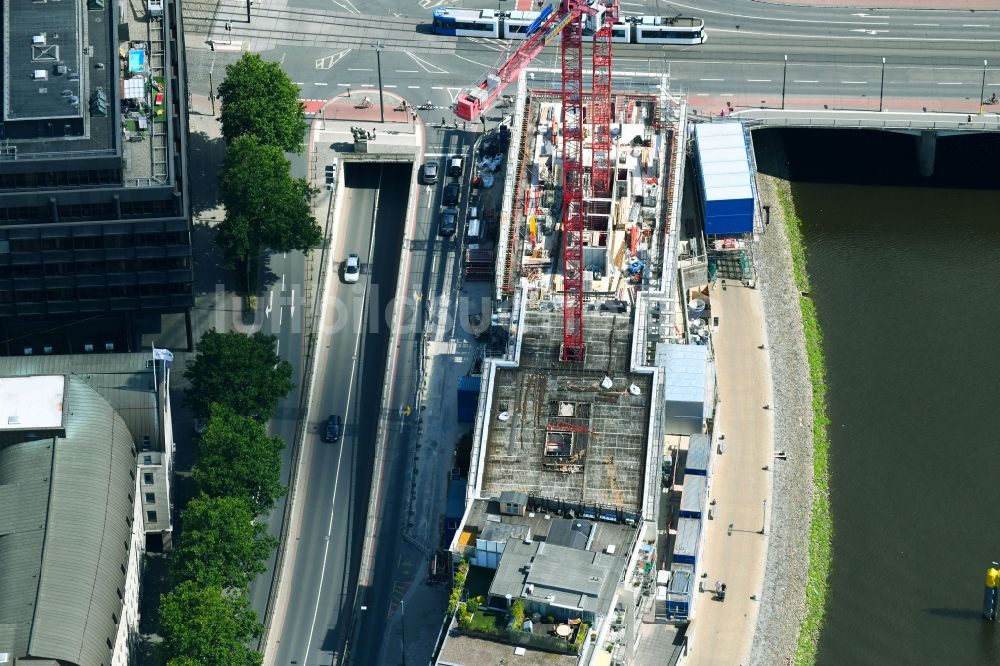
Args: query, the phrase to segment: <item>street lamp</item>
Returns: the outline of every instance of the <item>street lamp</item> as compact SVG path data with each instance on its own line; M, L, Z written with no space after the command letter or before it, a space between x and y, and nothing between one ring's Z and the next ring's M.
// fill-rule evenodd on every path
M405 636L405 608L404 601L400 599L401 621L401 626L400 643L402 659L402 666L406 666Z
M767 501L765 498L763 501L762 525L760 532L761 535L765 534L766 518L766 507Z
M883 110L883 100L884 86L885 70L886 58L882 56L882 68L881 72L880 93L880 102L879 111L882 112Z
M784 55L783 76L782 82L781 105L781 109L784 110L785 108L785 94L786 88L787 70L788 54Z
M383 91L380 61L380 53L384 45L380 42L376 42L373 46L376 50L377 60L377 65L379 89L380 113L381 118L380 122L384 124L384 112Z
M983 111L983 106L985 102L985 93L986 71L988 61L984 59L982 82L981 92L980 99L980 115Z

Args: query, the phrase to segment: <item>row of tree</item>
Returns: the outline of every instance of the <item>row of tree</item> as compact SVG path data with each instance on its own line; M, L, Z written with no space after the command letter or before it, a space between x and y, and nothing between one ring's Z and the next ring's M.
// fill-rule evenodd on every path
M205 333L199 342L197 355L184 372L189 384L184 396L193 413L208 423L198 442L193 478L199 493L179 514L180 534L170 560L169 577L173 590L161 597L160 616L161 652L168 666L260 666L263 657L251 646L262 635L263 627L249 605L248 584L266 569L266 563L278 542L255 517L269 512L285 491L280 481L282 440L268 435L265 424L273 415L278 403L292 388L292 367L278 357L275 337L259 333L249 336L234 332L218 333L214 329Z
M311 249L321 242L323 233L312 213L312 203L317 191L303 178L292 178L289 162L283 153L301 153L304 148L303 139L307 126L298 88L281 69L278 63L265 61L257 53L245 53L239 60L227 67L227 75L217 91L222 104L221 113L222 134L227 143L225 160L219 177L220 197L226 211L225 219L216 227L216 241L222 249L227 266L236 270L244 281L243 287L248 295L253 293L262 253L266 250L281 252Z

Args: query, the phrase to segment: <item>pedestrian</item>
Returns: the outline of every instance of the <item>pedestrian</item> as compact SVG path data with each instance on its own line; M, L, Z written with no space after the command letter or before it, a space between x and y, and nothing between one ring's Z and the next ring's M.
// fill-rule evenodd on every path
M371 135L372 139L374 140L376 137L376 128L373 128Z
M968 115L967 118L967 123L971 123L971 115Z
M412 112L412 119L415 123L417 116L416 112Z

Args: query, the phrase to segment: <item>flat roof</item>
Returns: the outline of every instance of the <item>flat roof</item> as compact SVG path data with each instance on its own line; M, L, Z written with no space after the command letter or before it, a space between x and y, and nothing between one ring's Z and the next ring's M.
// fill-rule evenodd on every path
M701 519L687 518L679 518L676 534L674 549L674 554L683 556L696 557L699 537L702 523Z
M626 563L627 558L535 541L526 542L516 539L508 539L489 591L491 596L503 597L507 595L563 608L602 614L609 609L614 592Z
M705 198L709 201L752 198L753 194L749 159L743 125L739 122L714 122L695 124L696 148Z
M631 343L631 314L588 312L584 314L585 362L566 364L559 360L563 331L562 311L527 310L525 317L519 368L499 368L496 373L489 419L481 489L482 496L495 497L508 490L522 491L533 497L554 498L586 508L577 516L588 517L586 507L597 507L593 514L602 515L600 507L614 507L635 515L640 511L650 410L651 375L630 373ZM606 374L613 380L608 388L601 387ZM635 395L628 389L633 385L639 389Z
M665 369L664 399L669 402L699 403L703 405L711 406L711 385L709 381L709 348L705 345L661 343L656 343L656 365Z
M706 434L690 434L685 468L688 470L707 471L709 465L712 448L711 443L711 436Z
M680 511L686 512L699 513L704 513L707 501L707 478L703 476L693 475L688 475L684 477L683 488L680 503Z
M66 381L63 375L38 375L19 377L0 377L0 431L51 429L61 428L63 424L64 407L64 396Z

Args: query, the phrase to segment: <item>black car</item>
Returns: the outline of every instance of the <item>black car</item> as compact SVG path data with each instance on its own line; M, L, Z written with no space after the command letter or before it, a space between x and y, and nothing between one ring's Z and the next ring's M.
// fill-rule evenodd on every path
M440 236L449 237L455 235L457 228L457 219L458 213L455 208L446 208L441 212L438 232Z
M339 415L330 415L327 420L323 439L327 442L338 442L341 436L342 424L341 419Z
M455 156L450 159L448 167L448 175L454 177L461 177L464 170L464 158L461 156Z
M455 206L459 203L460 195L460 191L459 184L455 183L449 183L444 189L442 202L444 206Z

